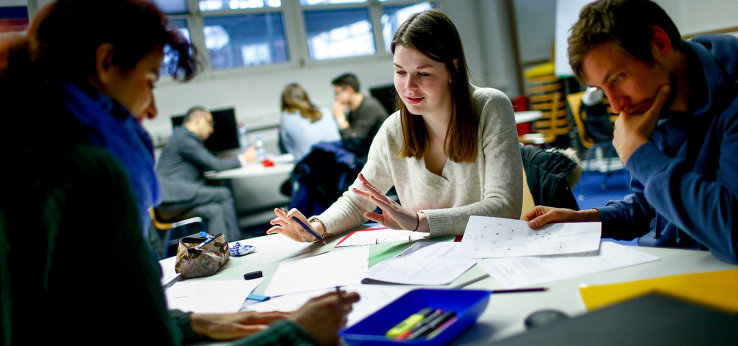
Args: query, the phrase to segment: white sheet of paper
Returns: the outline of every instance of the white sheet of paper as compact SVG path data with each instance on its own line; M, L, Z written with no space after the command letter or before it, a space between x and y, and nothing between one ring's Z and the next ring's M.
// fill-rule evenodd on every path
M424 285L443 285L448 284L457 278L477 262L473 259L456 257L453 253L459 248L459 243L453 242L417 242L404 251L373 266L369 271L367 279L396 283Z
M570 255L500 258L479 260L478 265L493 278L506 288L522 287L584 275L659 260L659 257L639 251L634 247L626 246L606 241L601 243L599 252L594 254L590 253Z
M596 251L599 247L601 228L601 222L558 223L550 224L538 229L530 229L526 221L494 217L476 216L470 216L461 244L460 252L472 258L489 258L546 255L569 254Z
M429 233L409 231L410 230L399 230L383 228L374 230L357 231L345 236L339 244L335 245L336 248L350 246L369 245L392 242L408 242L427 238Z
M186 280L175 282L171 287L166 290L166 295L168 308L199 313L220 313L237 312L249 294L256 288L263 278L249 280L204 280L194 281Z
M359 284L368 272L369 246L363 246L337 250L298 260L280 263L269 284L264 295L273 296L346 285Z
M350 286L342 286L341 289L348 292L358 292L361 298L360 301L353 305L353 310L349 313L348 318L347 327L352 325L398 298L409 290L404 287L380 285L352 285ZM321 290L297 293L271 298L270 300L248 306L245 310L258 311L292 311L296 310L313 297L321 295L334 290L334 288Z

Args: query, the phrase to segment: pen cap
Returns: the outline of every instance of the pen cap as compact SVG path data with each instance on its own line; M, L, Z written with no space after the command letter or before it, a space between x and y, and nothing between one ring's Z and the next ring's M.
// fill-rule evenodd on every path
M263 275L262 271L253 271L255 272L251 272L244 274L244 278L245 280L249 280L262 277Z

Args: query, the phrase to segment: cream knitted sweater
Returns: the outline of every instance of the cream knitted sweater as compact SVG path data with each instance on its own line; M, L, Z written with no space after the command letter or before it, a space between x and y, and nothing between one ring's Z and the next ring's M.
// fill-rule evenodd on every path
M363 175L381 191L386 192L395 185L401 205L415 212L422 211L427 215L430 227L431 236L460 235L464 232L469 216L478 215L512 218L519 218L522 205L522 163L512 106L506 95L496 89L473 87L472 94L473 108L480 118L478 133L477 158L475 162L458 163L448 159L440 175L430 172L422 159L395 157L402 145L402 127L399 112L392 114L384 123L371 144L367 163L362 170ZM365 222L364 212L374 210L377 205L352 192L351 188L330 207L317 218L324 222L328 234L338 234L349 230ZM357 179L351 187L361 186Z

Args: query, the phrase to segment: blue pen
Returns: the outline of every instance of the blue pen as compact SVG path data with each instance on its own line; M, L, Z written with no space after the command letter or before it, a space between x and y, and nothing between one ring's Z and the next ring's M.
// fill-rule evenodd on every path
M324 244L326 244L323 238L319 235L308 225L307 225L294 216L293 215L292 219L297 222L307 231L312 235L319 241L320 241Z
M194 247L194 248L198 250L212 241L221 235L223 234L221 233L220 233L216 235L208 235L206 240Z
M324 244L326 244L323 238L314 231L309 225L307 225L294 216L291 218L298 223L302 227L312 235L319 241L320 241ZM281 208L281 211L286 214L289 212L285 208Z

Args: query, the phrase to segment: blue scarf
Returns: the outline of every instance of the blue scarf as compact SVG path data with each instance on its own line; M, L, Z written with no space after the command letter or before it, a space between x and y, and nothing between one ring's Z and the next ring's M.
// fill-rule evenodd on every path
M160 189L154 169L154 160L152 140L137 120L130 113L126 108L109 97L98 92L87 92L77 85L65 82L62 86L64 104L77 121L89 128L87 138L88 143L106 148L117 158L127 170L141 218L144 236L147 236L150 219L148 211L152 206L159 204L161 200Z

